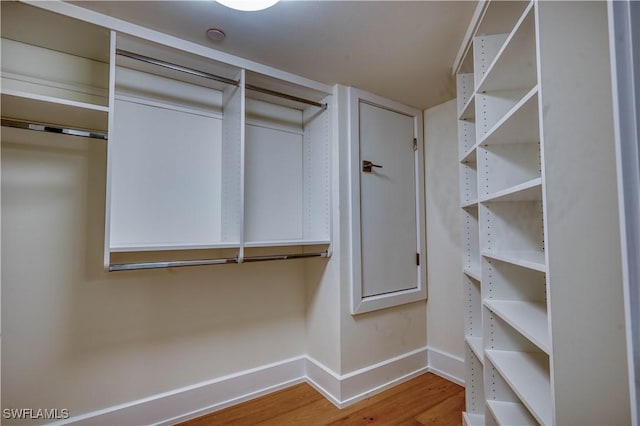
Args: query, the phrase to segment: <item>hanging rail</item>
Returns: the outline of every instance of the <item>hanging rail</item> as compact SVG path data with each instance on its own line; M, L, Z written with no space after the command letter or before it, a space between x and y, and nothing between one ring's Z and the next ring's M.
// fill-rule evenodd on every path
M198 260L169 261L155 262L128 263L122 264L113 264L109 266L109 271L121 271L166 268L226 264L250 263L255 262L278 260L287 260L308 258L312 258L316 257L325 258L329 257L329 250L321 252L311 253L285 254L281 255L253 256L244 257L241 262L237 257L233 258L206 259Z
M236 86L239 86L240 82L235 80L209 73L186 67L132 52L120 49L116 49L116 54L121 56L162 67L185 73ZM324 110L327 110L327 104L314 101L280 92L248 84L245 84L245 88L249 90L305 104L318 107Z
M318 107L324 110L328 109L327 108L327 103L321 103L290 95L284 93L271 90L248 84L245 84L246 89L249 90L269 95L282 98L293 101L303 103L309 105Z
M1 125L3 126L31 130L46 132L69 135L104 140L108 139L107 133L80 129L76 129L50 124L34 123L32 122L1 118Z
M232 85L238 86L239 82L235 80L209 73L182 66L135 53L120 49L116 49L116 54L122 56L132 59L158 66L170 69L184 73Z

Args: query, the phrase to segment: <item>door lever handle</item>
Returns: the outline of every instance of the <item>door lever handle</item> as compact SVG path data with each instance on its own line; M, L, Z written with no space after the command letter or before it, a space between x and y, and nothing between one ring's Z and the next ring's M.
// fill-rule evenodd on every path
M362 163L362 171L364 172L371 173L373 167L379 168L383 168L381 165L375 164L370 161L366 160L365 159Z

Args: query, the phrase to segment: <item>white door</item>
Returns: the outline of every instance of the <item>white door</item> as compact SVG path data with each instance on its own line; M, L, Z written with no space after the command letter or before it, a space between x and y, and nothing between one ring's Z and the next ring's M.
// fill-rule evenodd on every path
M415 132L414 117L406 114L370 104L361 100L359 104L360 188L360 230L362 298L415 289L419 286L417 261L418 245L417 237L418 231L416 210L416 154L414 142Z

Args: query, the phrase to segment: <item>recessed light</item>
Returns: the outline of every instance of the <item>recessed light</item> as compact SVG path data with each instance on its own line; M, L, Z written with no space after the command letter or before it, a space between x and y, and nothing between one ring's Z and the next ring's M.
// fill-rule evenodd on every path
M223 30L215 28L211 28L206 31L206 34L209 39L215 42L219 42L223 40L226 36L226 35Z
M230 8L243 11L257 11L265 9L270 7L276 4L280 0L215 0L219 3Z

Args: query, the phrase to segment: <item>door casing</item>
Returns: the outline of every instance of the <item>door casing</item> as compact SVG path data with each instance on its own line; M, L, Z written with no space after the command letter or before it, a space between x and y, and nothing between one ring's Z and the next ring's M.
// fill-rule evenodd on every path
M424 200L424 160L423 121L421 111L361 90L349 87L348 92L349 178L350 252L351 256L350 268L351 282L351 314L358 314L427 299L426 242ZM416 140L416 149L414 153L415 179L415 196L416 240L417 244L416 251L420 258L420 264L416 266L417 270L415 287L408 289L365 297L361 267L362 263L361 212L360 207L361 161L366 159L360 159L360 125L359 120L361 103L377 107L402 114L411 117L413 121L413 136Z

